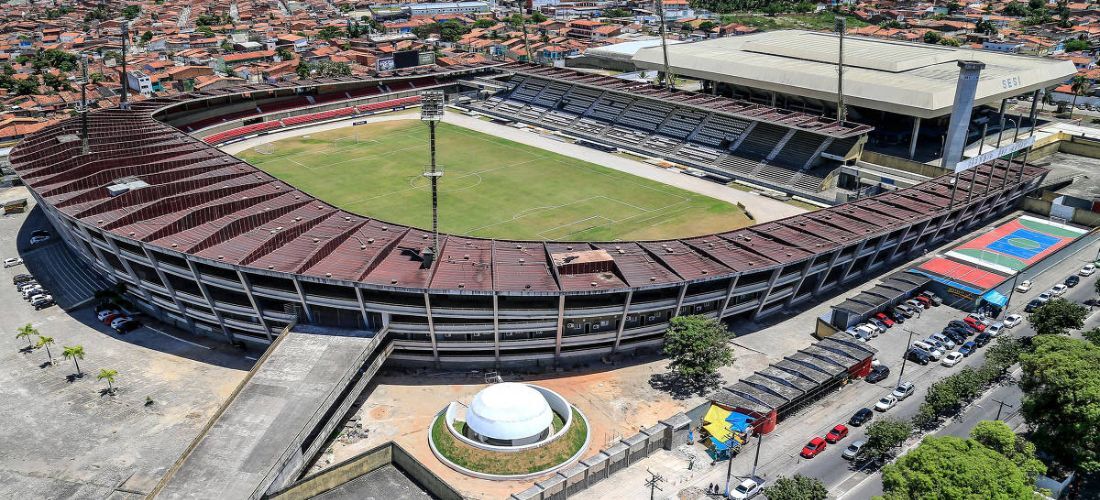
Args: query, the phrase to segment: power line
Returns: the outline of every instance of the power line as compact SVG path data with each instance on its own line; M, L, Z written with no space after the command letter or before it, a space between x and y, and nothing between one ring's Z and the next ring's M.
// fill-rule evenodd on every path
M662 476L647 469L647 471L650 475L650 478L646 480L645 484L650 488L651 493L650 500L655 500L655 491L663 491L663 489L658 486L658 484L666 481Z

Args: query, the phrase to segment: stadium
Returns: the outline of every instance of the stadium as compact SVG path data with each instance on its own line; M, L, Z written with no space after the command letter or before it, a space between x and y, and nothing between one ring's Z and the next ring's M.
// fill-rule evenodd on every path
M65 242L93 268L113 282L125 284L137 306L165 321L231 342L269 343L288 325L299 323L341 331L384 335L392 347L391 362L441 366L550 365L659 347L670 318L684 313L757 319L874 275L1011 210L1047 174L1043 168L998 160L979 166L956 180L948 174L907 188L776 221L667 239L621 239L612 231L543 233L543 239L489 237L462 229L441 236L439 256L424 255L433 235L421 225L365 216L218 149L218 145L306 125L358 119L417 106L423 89L442 89L472 112L557 130L600 147L640 150L728 179L744 177L813 193L829 182L828 171L858 156L870 127L728 98L665 90L641 83L537 66L512 64L453 68L428 74L378 79L353 78L250 85L132 103L129 108L89 113L89 132L83 136L81 118L70 119L29 136L11 152L11 162Z

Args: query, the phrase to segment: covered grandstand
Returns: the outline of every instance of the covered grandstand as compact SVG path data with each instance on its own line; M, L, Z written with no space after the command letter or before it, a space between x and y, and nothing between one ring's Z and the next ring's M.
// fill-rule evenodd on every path
M835 168L847 160L857 158L870 127L728 98L688 92L677 92L655 87L645 82L629 81L569 70L516 63L500 67L511 73L506 82L508 88L484 100L470 103L471 107L487 115L557 130L575 137L647 155L655 155L705 170L720 178L748 180L778 189L833 201L833 196L820 194L831 188L826 179Z
M81 153L80 118L68 119L30 136L11 152L11 161L66 244L111 282L126 283L135 304L149 313L190 330L237 341L266 344L291 322L383 335L393 346L392 360L404 363L483 367L487 364L550 365L659 347L670 318L682 314L763 317L869 277L1015 207L1047 174L1043 168L1000 161L984 164L954 184L950 177L936 178L909 188L753 227L677 240L596 242L504 241L443 234L438 259L428 267L420 253L432 236L429 232L339 210L196 138L243 126L245 120L288 122L287 118L414 97L415 83L348 78L330 82L249 86L135 102L130 110L106 110L90 113L89 153ZM619 95L656 97L670 117L692 111L758 124L753 113L763 113L790 137L805 132L825 142L856 141L865 129L805 115L743 105L732 101L632 87L606 93L616 103ZM272 105L306 94L315 98L308 105L270 112ZM443 89L462 72L432 75ZM582 267L566 256L583 252L592 256ZM362 97L358 91L383 84L386 92ZM218 111L247 114L220 122ZM189 134L199 119L215 123ZM459 70L484 74L486 67ZM578 85L585 93L600 86Z
M958 73L957 60L974 60L985 64L977 89L975 106L987 105L997 108L1002 100L1058 85L1077 72L1071 61L1005 54L988 51L847 35L845 42L844 94L849 119L876 125L875 136L886 142L896 140L914 150L920 142L938 151L939 140L951 112ZM703 80L716 94L734 96L754 102L836 117L838 42L835 34L794 30L780 30L668 46L668 57L672 72L679 76ZM642 48L632 59L640 69L662 70L663 60L661 48Z

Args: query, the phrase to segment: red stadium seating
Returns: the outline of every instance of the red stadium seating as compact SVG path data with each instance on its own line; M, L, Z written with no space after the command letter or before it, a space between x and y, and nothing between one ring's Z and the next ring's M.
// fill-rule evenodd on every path
M407 97L371 103L357 106L356 109L360 112L371 112L390 109L402 106L408 106L416 104L420 102L420 96L411 96Z
M283 127L283 123L279 121L269 121L236 128L220 132L204 137L203 141L209 144L216 144L257 133Z

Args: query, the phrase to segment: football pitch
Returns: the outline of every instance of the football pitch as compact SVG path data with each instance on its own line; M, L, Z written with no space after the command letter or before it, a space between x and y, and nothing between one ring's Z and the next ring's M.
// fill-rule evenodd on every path
M442 122L437 127L437 163L445 173L439 182L440 230L444 232L501 239L572 240L658 239L697 235L743 227L753 222L735 205L594 164ZM427 125L416 120L399 120L347 127L278 141L237 154L272 175L320 199L353 213L423 228L431 228L430 182L423 175L429 163Z

